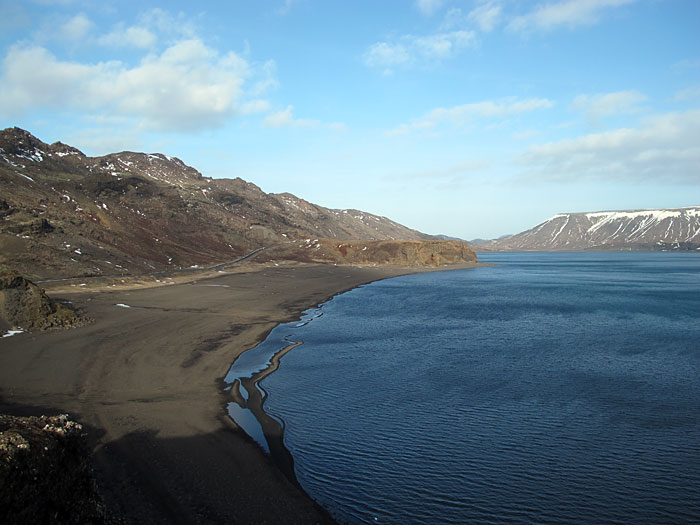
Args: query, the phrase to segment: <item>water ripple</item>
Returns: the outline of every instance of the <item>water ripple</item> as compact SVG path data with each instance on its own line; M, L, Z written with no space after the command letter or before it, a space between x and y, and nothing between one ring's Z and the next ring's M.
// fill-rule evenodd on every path
M283 358L280 370L263 381L269 396L265 409L286 422L285 442L294 456L298 478L306 490L343 523L667 523L700 522L700 342L700 259L682 254L494 254L502 266L467 271L417 275L383 281L343 294L326 305L325 315L294 331L305 343Z

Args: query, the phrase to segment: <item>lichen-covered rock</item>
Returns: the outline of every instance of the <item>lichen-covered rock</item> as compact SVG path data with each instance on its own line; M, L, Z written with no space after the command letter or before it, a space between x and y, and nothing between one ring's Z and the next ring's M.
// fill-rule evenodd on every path
M105 511L92 474L90 455L82 426L64 415L49 417L16 417L0 414L0 523L15 524L62 523L107 523Z
M57 328L66 328L80 325L85 323L86 319L74 310L63 304L53 301L45 294L43 290L13 269L5 265L0 265L0 329L13 329L17 328L27 330Z

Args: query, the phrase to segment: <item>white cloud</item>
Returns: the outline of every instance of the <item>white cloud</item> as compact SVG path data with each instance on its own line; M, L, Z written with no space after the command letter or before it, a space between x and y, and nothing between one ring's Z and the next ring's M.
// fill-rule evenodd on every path
M143 27L156 34L161 38L165 38L172 41L197 38L197 33L194 21L196 19L188 18L181 12L176 16L160 8L154 8L145 12L140 16L136 27Z
M293 106L289 105L285 110L272 114L264 119L263 124L266 127L276 128L289 127L311 127L319 125L320 121L308 119L298 119L293 117Z
M420 55L427 59L442 59L450 57L460 51L473 45L475 41L475 34L470 31L452 31L454 32L439 33L422 37L416 37L411 40L414 47Z
M463 126L478 118L484 118L489 119L506 117L551 108L554 104L549 99L535 98L520 100L513 98L508 98L496 101L485 101L446 108L435 108L422 117L409 123L402 124L387 133L391 136L401 135L420 130L432 129L444 123L456 126Z
M241 105L239 109L240 113L246 115L265 112L270 109L270 103L266 100L257 99L246 102Z
M32 36L34 43L40 44L53 39L66 41L81 42L85 45L92 45L96 44L115 47L130 47L144 49L153 48L159 41L172 43L178 41L198 38L192 18L188 18L182 13L175 16L159 8L154 8L141 13L133 25L128 26L122 22L115 25L108 31L98 34L96 24L85 15L81 13L70 18L49 17Z
M392 44L385 42L377 42L369 47L364 56L364 62L366 66L388 70L394 67L411 63L411 57L407 49L402 44Z
M68 134L63 140L69 144L78 144L85 153L91 155L99 155L107 152L132 151L143 151L149 147L142 139L140 135L128 127L122 128L115 127L115 123L113 122L108 125L108 131L103 127L96 127L89 125L79 131Z
M487 1L473 9L468 15L468 19L476 23L483 32L491 32L499 21L500 21L502 8L500 4L496 1Z
M606 132L587 135L573 139L532 146L517 159L518 163L527 167L526 175L528 179L581 181L587 179L615 179L627 181L653 181L660 183L700 184L700 147L696 141L700 133L700 109L681 113L671 113L644 119L637 128L624 128Z
M293 105L288 105L286 109L267 116L263 121L263 126L269 128L317 128L321 127L332 131L341 132L346 130L345 124L340 122L324 123L319 120L311 119L295 118L293 115Z
M146 49L150 48L156 43L157 39L156 35L146 27L134 26L126 27L121 23L110 32L98 38L98 43L109 46L120 47L132 47Z
M673 102L680 102L697 99L700 99L700 85L695 85L679 91L674 95Z
M92 63L79 63L60 60L44 48L37 46L26 47L12 46L0 65L0 114L11 115L43 107L59 110L68 110L86 114L99 113L131 117L144 127L172 130L190 130L217 127L241 112L241 104L249 103L245 82L256 75L256 70L245 60L233 52L221 54L197 39L181 40L167 48L160 54L148 54L136 65L131 67L119 61Z
M394 42L378 42L373 44L368 48L363 57L365 65L369 67L381 69L386 73L391 73L395 67L408 67L419 61L429 62L446 59L456 55L463 50L476 45L476 34L472 31L459 30L442 32L423 36L405 35Z
M276 62L273 60L267 60L259 69L258 79L250 90L250 94L254 96L258 96L271 89L278 87L279 83L276 76Z
M429 16L433 14L443 6L444 0L415 0L415 4L416 8L424 14Z
M66 40L81 40L86 37L93 27L93 24L85 14L78 14L60 26L58 32L59 37Z
M524 15L514 17L509 25L509 29L520 31L543 30L550 30L560 26L566 26L571 27L594 24L599 20L600 12L606 9L619 7L636 2L636 0L561 0L556 2L544 4L538 4L534 10Z
M583 94L576 96L572 104L572 108L583 112L590 121L597 124L602 118L617 114L632 114L640 111L639 104L647 100L647 97L638 91L622 91L604 94Z

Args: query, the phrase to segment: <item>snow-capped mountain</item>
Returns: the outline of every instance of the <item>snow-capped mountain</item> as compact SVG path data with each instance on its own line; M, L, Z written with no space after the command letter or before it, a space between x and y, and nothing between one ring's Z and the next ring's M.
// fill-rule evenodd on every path
M591 213L572 213L558 214L529 230L504 238L485 242L477 248L498 251L554 251L605 250L693 250L700 249L700 206L686 208L595 212Z

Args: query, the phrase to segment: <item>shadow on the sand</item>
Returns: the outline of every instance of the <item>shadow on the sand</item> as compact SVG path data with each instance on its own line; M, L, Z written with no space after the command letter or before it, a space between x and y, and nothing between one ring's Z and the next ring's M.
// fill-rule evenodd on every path
M128 523L334 523L326 511L312 501L276 467L271 457L263 454L254 442L233 428L223 428L216 432L192 436L161 438L154 429L127 433L118 439L106 441L104 430L83 423L80 414L70 414L73 419L83 424L91 450L95 477L109 516ZM58 415L62 411L51 408L11 404L0 399L0 413L18 416Z

